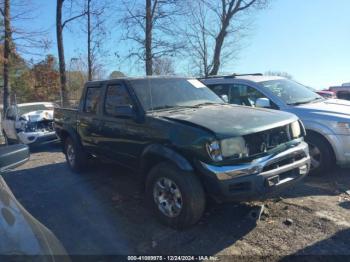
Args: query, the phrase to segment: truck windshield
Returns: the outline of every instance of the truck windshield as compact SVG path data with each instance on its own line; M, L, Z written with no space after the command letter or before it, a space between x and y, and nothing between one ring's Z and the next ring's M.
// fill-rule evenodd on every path
M145 111L150 111L183 107L192 107L207 104L225 103L217 95L199 81L195 79L172 78L172 79L163 78L141 79L129 80L133 88Z
M274 94L282 99L286 104L291 105L305 104L324 99L319 95L310 89L305 86L294 81L289 80L285 79L279 79L277 80L273 80L261 82L264 87L268 89Z

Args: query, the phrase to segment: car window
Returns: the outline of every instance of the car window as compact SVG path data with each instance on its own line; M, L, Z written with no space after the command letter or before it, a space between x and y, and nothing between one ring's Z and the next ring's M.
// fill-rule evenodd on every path
M91 113L96 114L97 112L100 101L101 93L101 88L99 87L88 87L87 89L85 106L84 111L87 113Z
M324 100L321 96L317 94L313 91L301 84L287 79L279 79L275 80L271 80L262 82L259 83L262 85L276 96L277 96L288 105L292 105L305 104L310 103L315 101Z
M255 107L256 101L259 98L266 98L266 96L264 95L259 91L254 88L241 84L220 84L218 85L211 85L209 86L211 90L221 97L225 94L228 98L228 102L232 104L242 105Z
M224 97L228 99L229 97L229 86L224 84L220 84L216 85L213 85L209 86L211 90L215 92L218 96L222 98Z
M121 85L112 85L107 87L106 97L105 104L105 114L114 116L119 115L118 111L118 107L122 107L132 105L132 102L129 94L125 86Z
M266 98L266 96L264 95L259 91L249 86L241 84L234 84L231 86L230 93L230 103L241 105L250 106L254 107L258 98Z

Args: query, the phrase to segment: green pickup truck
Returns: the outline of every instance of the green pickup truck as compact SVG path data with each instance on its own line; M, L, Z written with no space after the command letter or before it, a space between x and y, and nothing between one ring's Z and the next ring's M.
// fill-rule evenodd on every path
M206 196L210 196L219 201L243 201L263 198L280 189L290 186L305 176L309 172L310 159L307 145L304 141L305 130L302 124L295 115L283 112L227 104L197 79L174 77L148 78L123 78L105 81L95 81L86 83L79 106L76 110L60 108L54 110L54 123L55 129L62 142L68 165L74 171L81 172L86 168L89 160L94 158L109 159L139 172L144 178L147 199L158 218L167 225L177 228L182 228L196 223L200 218L205 208Z

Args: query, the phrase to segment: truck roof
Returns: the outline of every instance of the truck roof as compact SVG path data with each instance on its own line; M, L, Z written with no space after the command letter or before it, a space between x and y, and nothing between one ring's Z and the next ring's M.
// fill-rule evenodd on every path
M121 77L109 79L103 80L99 80L89 81L86 83L101 83L116 80L123 80L127 81L132 80L139 80L156 79L191 79L196 77L177 76L136 76L134 77Z

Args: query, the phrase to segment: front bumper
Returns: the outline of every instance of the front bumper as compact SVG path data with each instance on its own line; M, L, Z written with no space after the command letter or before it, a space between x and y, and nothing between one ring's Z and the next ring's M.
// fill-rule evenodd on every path
M31 144L35 143L37 144L46 142L51 141L57 139L57 135L56 135L55 131L45 131L43 132L21 132L17 133L17 135L20 141L25 144Z
M310 158L307 144L303 142L278 154L270 155L257 159L252 162L248 163L231 166L215 166L200 162L196 165L202 175L202 179L208 193L218 200L223 201L227 200L242 201L265 198L275 192L292 185L308 174L310 167Z

